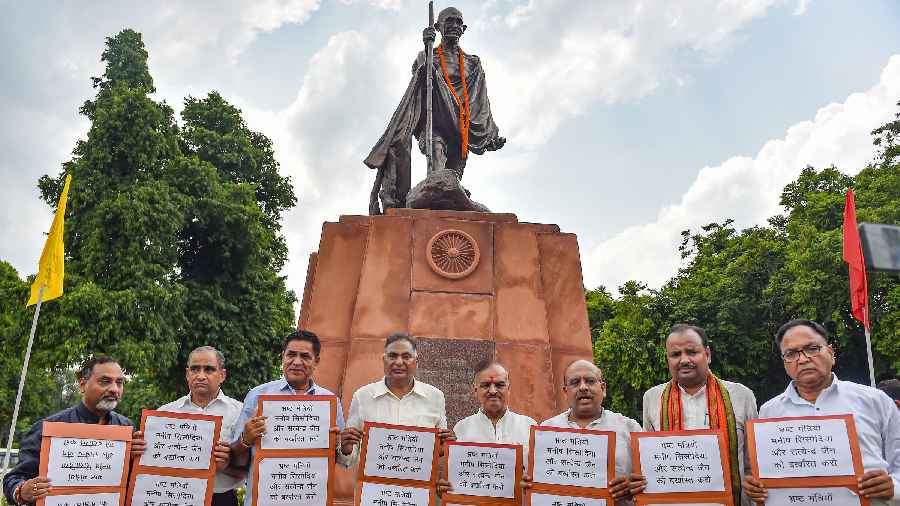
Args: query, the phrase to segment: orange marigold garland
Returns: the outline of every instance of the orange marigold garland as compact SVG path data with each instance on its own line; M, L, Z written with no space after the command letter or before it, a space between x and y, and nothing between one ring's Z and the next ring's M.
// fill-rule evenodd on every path
M470 122L470 110L469 97L464 66L464 56L461 48L457 47L459 63L460 75L462 83L464 101L461 100L454 87L450 79L442 47L438 45L437 50L444 78L459 108L459 126L461 134L461 159L466 160L468 152L468 134Z

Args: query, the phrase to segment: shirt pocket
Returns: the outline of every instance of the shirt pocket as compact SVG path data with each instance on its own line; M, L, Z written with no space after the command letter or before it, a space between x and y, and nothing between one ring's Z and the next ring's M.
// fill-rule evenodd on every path
M440 416L433 414L420 414L415 417L415 425L422 427L437 428L440 420Z

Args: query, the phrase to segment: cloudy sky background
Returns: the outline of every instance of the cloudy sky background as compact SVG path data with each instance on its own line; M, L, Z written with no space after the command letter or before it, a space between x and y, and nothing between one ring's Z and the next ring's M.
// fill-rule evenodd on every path
M859 2L811 0L673 0L643 1L466 0L457 2L469 27L461 47L482 57L495 119L508 143L502 151L470 159L465 182L475 198L498 212L515 212L521 221L556 223L579 236L586 285L614 288L631 278L657 287L678 270L680 230L732 217L740 228L760 224L778 211L779 190L807 165L857 172L874 157L869 131L893 118L900 93L900 4L894 0ZM100 60L105 38L128 26L144 34L157 96L181 111L183 98L216 90L241 109L250 127L272 137L283 174L290 175L301 203L282 222L291 252L286 271L289 286L301 295L309 252L316 250L322 223L346 214L365 214L373 174L360 163L381 134L408 81L410 65L419 48L428 10L423 0L279 0L152 2L1 1L0 41L5 49L0 76L0 258L13 264L22 277L34 272L52 215L39 198L35 182L44 173L55 175L89 125L76 109L94 94L89 77L103 73ZM414 160L414 180L424 178L424 159Z

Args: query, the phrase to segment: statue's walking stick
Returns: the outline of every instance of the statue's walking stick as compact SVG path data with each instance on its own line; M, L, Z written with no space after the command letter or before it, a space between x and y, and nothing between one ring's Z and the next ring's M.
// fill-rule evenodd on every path
M425 41L426 70L426 146L427 168L427 175L433 171L433 130L432 107L433 51L433 41ZM428 28L434 28L433 1L429 1L429 21Z

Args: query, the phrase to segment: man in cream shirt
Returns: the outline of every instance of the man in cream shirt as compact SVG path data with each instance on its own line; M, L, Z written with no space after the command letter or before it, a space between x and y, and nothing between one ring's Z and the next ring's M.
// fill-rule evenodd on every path
M864 472L858 480L859 493L870 500L872 506L900 506L900 413L891 399L883 392L871 387L838 379L832 370L835 363L834 349L828 344L827 332L823 326L810 320L791 320L777 331L775 340L781 354L786 372L792 380L785 391L764 404L760 410L760 418L852 414L855 423ZM744 490L754 501L764 502L768 494L762 483L749 475L744 477Z
M452 439L452 434L447 428L444 394L438 389L415 378L417 367L417 340L403 332L387 337L383 354L384 378L359 388L353 395L346 426L341 433L341 448L337 456L339 463L347 467L358 458L359 446L362 440L362 430L365 422L373 422L434 428L440 429L439 435L441 440Z
M570 408L560 414L541 423L542 426L587 429L616 432L615 477L610 477L609 491L619 505L630 499L629 486L629 479L632 469L630 450L632 432L641 432L641 426L634 420L618 413L603 408L602 404L608 388L602 378L602 372L595 364L586 360L577 360L567 367L564 374L563 391L566 396ZM530 476L523 479L526 488L530 487Z

